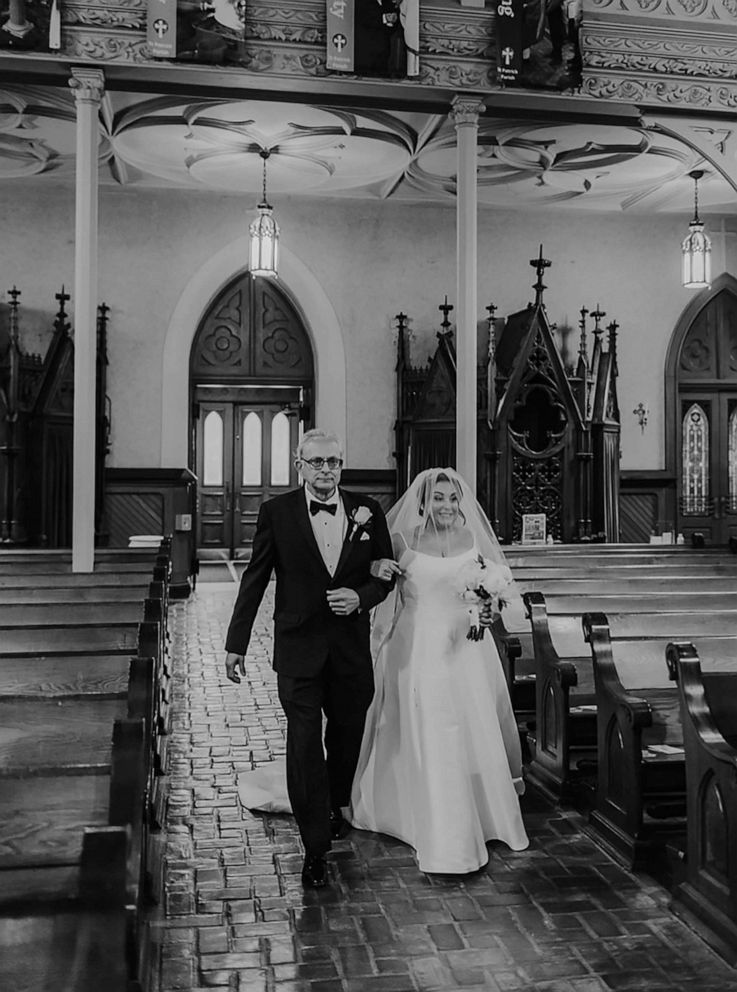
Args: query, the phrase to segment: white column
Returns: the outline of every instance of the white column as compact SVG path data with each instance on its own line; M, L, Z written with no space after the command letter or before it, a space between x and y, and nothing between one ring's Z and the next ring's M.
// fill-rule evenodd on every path
M457 365L456 436L456 467L475 493L477 477L477 326L477 137L479 116L485 107L476 97L458 97L453 100L451 116L457 131L457 309L456 336Z
M73 500L72 567L73 572L92 572L94 564L95 456L96 410L96 314L97 290L98 188L99 111L104 89L104 75L102 70L74 67L69 82L75 96L77 120L76 161L75 269L73 302L74 356Z

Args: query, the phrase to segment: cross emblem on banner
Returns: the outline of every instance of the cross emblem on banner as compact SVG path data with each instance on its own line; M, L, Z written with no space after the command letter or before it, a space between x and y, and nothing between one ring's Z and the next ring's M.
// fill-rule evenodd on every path
M160 39L168 32L169 26L166 20L159 18L153 22L153 27L156 34Z
M502 50L502 57L504 62L506 66L510 65L514 57L514 51L511 47L507 47Z
M346 47L347 43L347 37L343 34L335 34L332 39L334 47L340 52Z

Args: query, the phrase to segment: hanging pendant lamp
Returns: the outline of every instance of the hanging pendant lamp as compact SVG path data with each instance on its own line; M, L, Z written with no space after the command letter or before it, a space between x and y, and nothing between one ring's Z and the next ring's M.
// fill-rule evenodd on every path
M703 170L694 170L688 174L694 181L694 217L689 226L689 232L682 244L682 283L685 288L696 289L709 288L711 284L711 241L704 231L704 226L698 215L698 181L704 174Z
M279 227L273 216L273 210L267 201L266 188L266 163L271 153L267 150L261 150L260 155L263 161L263 191L262 200L258 206L259 215L251 222L249 229L250 242L249 257L249 270L253 276L277 277Z

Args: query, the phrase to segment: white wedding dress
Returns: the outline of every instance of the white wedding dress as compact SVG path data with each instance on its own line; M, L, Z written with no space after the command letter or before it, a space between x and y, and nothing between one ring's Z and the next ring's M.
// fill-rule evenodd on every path
M414 848L420 870L432 873L469 873L488 863L487 841L499 839L516 851L529 846L520 811L518 794L524 790L519 736L499 656L490 632L477 642L467 639L468 613L453 583L460 569L477 551L473 548L459 556L442 558L407 549L399 560L404 573L398 590L401 600L392 631L375 658L375 695L369 711L352 796L351 822L357 828L384 833L405 841Z

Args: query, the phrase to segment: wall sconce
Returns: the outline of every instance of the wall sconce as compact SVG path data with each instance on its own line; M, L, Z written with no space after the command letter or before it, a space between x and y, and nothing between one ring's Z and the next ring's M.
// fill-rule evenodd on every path
M640 428L643 433L648 421L649 411L649 407L641 402L637 406L633 411L633 414L637 417Z

